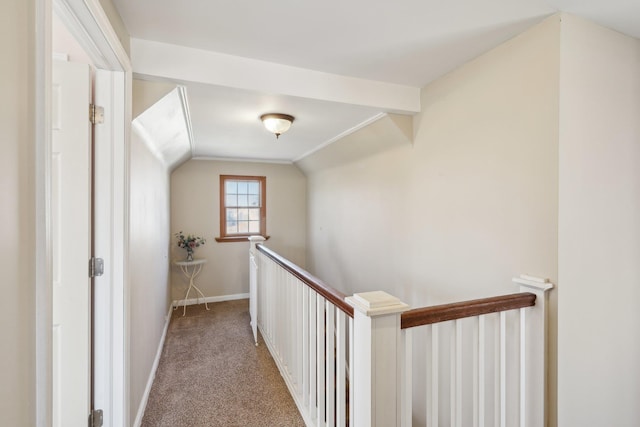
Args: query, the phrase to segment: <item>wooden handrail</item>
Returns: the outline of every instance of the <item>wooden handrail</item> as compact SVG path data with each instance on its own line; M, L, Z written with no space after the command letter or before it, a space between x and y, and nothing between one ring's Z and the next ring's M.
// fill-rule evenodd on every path
M401 328L405 329L418 326L475 316L533 306L535 305L536 295L532 293L518 293L507 295L487 298L454 303L414 309L401 313Z
M326 284L316 277L287 259L261 244L257 244L256 248L283 268L315 291L321 296L332 303L346 314L353 318L354 314L353 307L345 301L346 295Z

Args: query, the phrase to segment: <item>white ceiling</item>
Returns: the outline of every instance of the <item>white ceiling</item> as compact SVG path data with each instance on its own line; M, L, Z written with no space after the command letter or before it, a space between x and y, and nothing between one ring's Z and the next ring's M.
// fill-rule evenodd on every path
M242 158L262 159L271 161L296 160L348 129L377 115L379 111L371 108L290 96L262 94L247 90L200 84L190 84L188 94L195 146L193 152L194 157ZM268 112L284 112L294 114L295 120L290 130L278 139L264 128L259 121L259 115ZM237 148L242 147L242 153Z
M407 95L407 90L421 88L440 76L505 41L559 10L571 12L640 39L640 0L399 0L394 2L378 0L326 0L315 2L300 0L243 1L197 0L113 0L132 38L163 43L157 46L177 45L197 49L189 51L189 55L217 53L191 63L156 53L153 66L142 67L145 45L142 41L132 52L133 69L143 78L161 78L186 84L193 127L194 156L280 160L294 160L387 111L411 114L415 108L399 108L390 98ZM257 117L266 112L281 112L297 116L293 127L277 141L261 127ZM203 64L200 76L179 70L180 66L198 68L200 63L212 65L209 70ZM382 82L381 95L375 99L366 98L379 94L371 81ZM228 76L219 75L222 68L230 70ZM341 93L358 95L351 98L342 98ZM323 89L332 96L317 95Z

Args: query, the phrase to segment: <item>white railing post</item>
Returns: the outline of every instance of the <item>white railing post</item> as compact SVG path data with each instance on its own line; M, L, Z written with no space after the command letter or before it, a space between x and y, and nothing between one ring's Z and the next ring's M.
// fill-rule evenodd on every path
M350 367L353 372L353 389L354 393L353 414L355 427L399 427L400 412L401 380L403 347L401 325L401 313L410 307L396 298L382 291L358 293L345 300L354 307L353 350L353 363Z
M535 307L521 309L521 314L520 377L520 427L543 427L547 425L547 407L546 403L547 373L547 318L548 292L555 286L547 280L522 274L519 278L514 278L513 282L520 286L520 292L533 292L536 296Z
M250 322L256 346L258 345L257 335L258 317L258 275L257 277L258 267L256 259L257 252L256 245L266 240L261 236L250 236L248 239L250 242L249 266L250 272L250 284L249 288L250 300Z

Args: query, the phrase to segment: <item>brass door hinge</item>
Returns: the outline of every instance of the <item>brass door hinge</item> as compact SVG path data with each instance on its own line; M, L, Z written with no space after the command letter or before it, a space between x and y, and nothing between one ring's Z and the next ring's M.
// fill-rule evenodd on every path
M90 415L89 420L89 427L102 427L103 425L103 410L99 409L97 410L93 410Z
M90 122L93 124L100 124L104 123L104 107L93 105L95 104L90 104L90 112L89 110Z

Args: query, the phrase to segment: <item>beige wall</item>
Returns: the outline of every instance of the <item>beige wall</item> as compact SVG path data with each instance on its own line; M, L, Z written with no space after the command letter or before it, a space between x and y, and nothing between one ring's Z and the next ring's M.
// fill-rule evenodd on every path
M166 317L170 304L168 251L169 247L169 173L166 166L152 153L138 134L134 130L131 141L130 176L130 218L129 258L130 334L130 421L134 420L147 383L163 331Z
M309 237L310 267L330 283L349 293L377 288L393 292L411 304L442 302L465 296L485 296L512 290L511 277L524 272L557 279L557 246L558 18L553 18L425 88L422 93L422 113L414 117L414 145L406 144L333 168L309 175ZM337 143L348 149L348 138Z
M267 232L271 237L266 244L294 262L304 266L306 243L305 235L306 225L306 179L295 165L234 162L207 160L190 160L175 170L171 176L171 259L185 259L185 251L177 247L172 233L180 231L203 236L208 242L196 250L195 257L209 259L197 281L205 296L212 297L248 293L248 242L219 243L213 238L219 235L219 174L267 176ZM182 299L186 290L187 281L175 265L171 270L172 296L173 300Z
M640 309L640 172L640 41L567 15L563 15L562 34L560 117L560 188L558 364L558 401L560 426L605 426L628 427L640 425Z
M388 291L413 306L418 306L515 292L512 277L525 273L557 280L559 17L553 17L523 34L431 84L422 90L422 112L414 117L414 144L395 145L386 151L331 168L311 173L308 177L309 219L308 228L309 268L328 283L348 293L379 289ZM555 305L552 305L551 344L555 349ZM349 151L349 137L334 144L343 144L345 152ZM424 421L417 414L416 427ZM552 370L552 389L556 385Z
M0 300L0 339L2 349L0 353L0 424L10 426L35 426L35 297L34 286L35 236L34 131L34 104L30 101L34 95L34 70L33 53L35 44L33 39L35 16L32 2L23 0L6 0L3 4L0 20L3 35L0 39L0 49L5 60L0 68L0 86L4 101L0 110L0 121L2 128L2 137L0 141L0 225L0 269L2 273L0 288L3 294L10 297Z
M132 96L134 101L132 107L132 118L134 119L148 109L171 91L178 86L174 83L148 81L137 79L132 79Z

